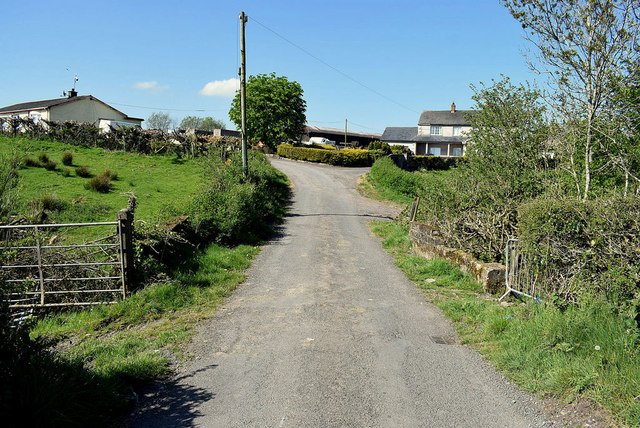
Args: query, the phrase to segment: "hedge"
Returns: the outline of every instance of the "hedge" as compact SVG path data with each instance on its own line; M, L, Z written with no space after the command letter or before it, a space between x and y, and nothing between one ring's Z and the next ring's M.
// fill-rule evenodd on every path
M584 292L601 295L616 306L636 312L640 304L640 199L636 196L613 196L585 202L572 199L534 200L521 206L518 215L519 237L532 262L541 268L541 278L548 291L558 293L567 300L574 301Z
M456 166L458 162L465 160L465 157L452 157L428 156L421 155L417 156L411 156L409 159L409 168L414 170L418 169L433 170L447 170Z
M277 153L279 156L291 159L322 163L326 163L331 165L346 166L370 166L373 160L368 150L358 149L327 150L323 149L296 147L289 144L280 144L277 149Z

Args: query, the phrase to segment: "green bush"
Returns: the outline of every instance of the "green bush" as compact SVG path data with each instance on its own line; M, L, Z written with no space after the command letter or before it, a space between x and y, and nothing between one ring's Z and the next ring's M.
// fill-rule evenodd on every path
M57 162L56 162L52 160L49 160L43 163L44 168L50 171L55 171L57 167Z
M26 157L24 160L24 165L28 167L41 167L42 165L36 160L29 157Z
M62 163L66 166L72 166L73 162L73 153L70 151L68 150L64 152L62 156Z
M86 166L78 166L75 170L75 172L78 177L87 178L91 176L91 169Z
M383 156L391 154L392 150L388 143L387 143L380 141L373 141L368 145L367 149L370 151L374 151L377 156Z
M48 161L49 163L49 158L46 152L41 152L38 157L40 164L46 164Z
M526 250L541 268L541 279L547 291L558 293L564 300L577 301L581 293L600 295L635 318L640 307L640 236L640 199L636 196L624 197L620 195L584 202L573 199L534 200L522 205L518 211L519 236Z
M86 186L87 188L100 193L108 193L112 190L113 186L110 176L106 170L90 180Z
M188 209L190 223L202 240L227 244L246 243L256 243L268 236L272 232L271 224L281 219L284 214L284 205L289 193L288 183L285 176L270 165L265 156L254 151L249 151L248 177L244 177L242 171L242 160L240 154L234 154L226 161L218 154L213 154L209 157L206 185L193 199Z
M409 164L410 162L409 168L417 170L447 170L457 165L457 163L464 161L465 157L454 157L426 156L411 156Z
M324 163L332 165L345 166L371 166L372 158L367 150L357 149L327 150L323 149L296 147L289 144L280 144L277 149L277 155L291 159L302 160L312 162Z

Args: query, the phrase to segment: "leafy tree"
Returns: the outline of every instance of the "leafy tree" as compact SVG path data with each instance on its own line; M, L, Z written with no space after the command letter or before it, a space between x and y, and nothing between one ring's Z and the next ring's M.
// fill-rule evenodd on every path
M547 132L548 128L545 118L545 110L539 91L524 85L513 85L509 78L504 77L490 85L473 86L475 106L467 118L473 130L468 135L466 161L462 161L446 176L430 175L426 185L421 204L428 223L439 228L447 241L470 251L485 261L501 261L507 240L517 236L517 214L519 205L524 201L536 197L544 191L547 183L546 154Z
M253 141L261 141L268 146L275 149L279 142L298 138L303 133L306 120L306 103L303 97L303 91L299 83L289 80L283 76L276 76L274 72L270 74L260 74L249 77L246 88L246 118L247 138ZM240 93L238 92L233 100L229 114L231 120L240 130L241 126Z
M586 199L590 193L594 152L597 135L597 124L613 94L611 82L625 86L630 76L628 65L637 63L640 57L637 43L639 3L635 0L501 0L511 13L522 25L526 32L525 37L536 46L538 56L529 60L532 68L548 76L555 93L556 106L562 122L571 122L577 129L572 130L574 146L566 151L573 156L566 161L574 176L579 197ZM577 161L576 156L582 156L582 162Z
M174 127L175 121L168 113L158 112L153 112L146 121L146 127L149 129L155 129L159 130L166 131Z
M222 120L218 120L212 117L205 117L203 118L195 116L186 116L181 122L179 127L182 129L193 129L205 131L212 131L215 129L225 129L226 125Z

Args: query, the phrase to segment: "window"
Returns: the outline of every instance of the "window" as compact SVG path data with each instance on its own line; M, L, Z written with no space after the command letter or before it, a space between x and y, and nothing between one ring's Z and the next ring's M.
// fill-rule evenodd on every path
M459 136L461 135L462 127L460 126L453 126L453 136Z
M433 135L441 135L442 127L440 126L431 125L430 130L430 134Z
M460 147L456 147L452 148L452 156L462 156L462 148Z
M439 147L429 147L429 153L427 154L435 156L440 156L441 154L441 148Z

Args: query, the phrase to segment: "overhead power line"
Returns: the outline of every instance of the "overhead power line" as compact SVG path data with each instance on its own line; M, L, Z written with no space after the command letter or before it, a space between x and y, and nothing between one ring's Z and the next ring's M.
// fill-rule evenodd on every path
M328 63L307 50L288 39L259 21L252 15L250 18L265 29L271 32L280 38L293 46L339 74L357 84L377 95L413 113L421 113L416 110L396 101L363 83Z
M155 107L141 106L133 105L118 103L107 101L108 104L110 104L135 108L154 110L167 111L175 111L198 112L213 112L226 111L222 109L211 110L209 109L179 109L173 108Z

